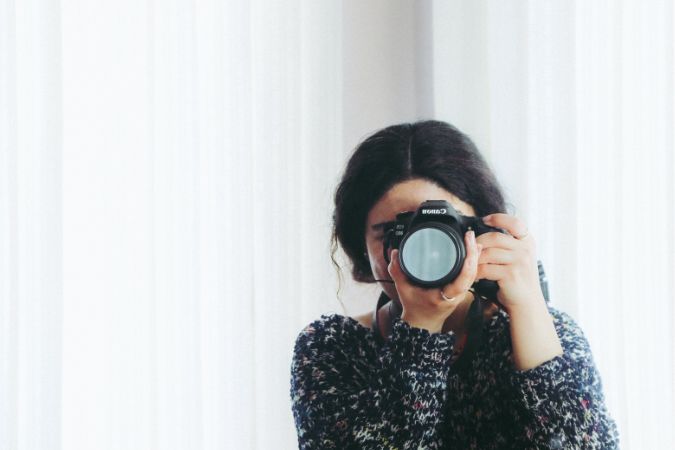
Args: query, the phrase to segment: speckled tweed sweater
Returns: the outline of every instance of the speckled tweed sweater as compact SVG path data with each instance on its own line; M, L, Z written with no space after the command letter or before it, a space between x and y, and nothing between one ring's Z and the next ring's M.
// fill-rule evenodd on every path
M484 324L482 344L468 369L459 373L452 370L455 337L454 333L433 333L411 326L399 318L395 319L389 340L379 346L372 330L364 327L353 318L335 314L325 314L305 327L296 338L291 366L290 396L300 449L616 449L619 444L618 431L605 406L601 380L595 366L589 345L582 331L571 317L549 305L564 353L529 370L519 371L513 367L508 314L501 310Z

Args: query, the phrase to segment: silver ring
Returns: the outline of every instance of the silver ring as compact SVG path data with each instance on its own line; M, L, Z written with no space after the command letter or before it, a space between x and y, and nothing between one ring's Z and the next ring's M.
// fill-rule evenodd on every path
M440 292L442 297L447 301L453 301L456 297L456 296L452 298L449 298L445 296L443 291L441 288Z

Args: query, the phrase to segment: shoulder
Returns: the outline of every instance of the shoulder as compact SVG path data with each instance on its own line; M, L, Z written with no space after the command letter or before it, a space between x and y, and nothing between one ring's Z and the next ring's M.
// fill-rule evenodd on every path
M593 358L590 345L582 328L578 322L569 314L565 312L549 306L549 311L553 319L556 331L560 340L560 342L569 360L574 361L583 362L589 365L594 365Z
M377 355L374 342L369 330L360 325L354 318L337 314L322 314L320 318L312 321L302 328L296 337L290 366L291 376L291 386L293 391L311 387L315 389L358 386L366 383L373 370Z
M306 325L300 330L295 339L294 350L294 354L310 354L314 356L329 354L343 349L352 348L367 341L371 331L363 326L357 319L339 314L332 313L330 314L322 314L319 318L312 321Z

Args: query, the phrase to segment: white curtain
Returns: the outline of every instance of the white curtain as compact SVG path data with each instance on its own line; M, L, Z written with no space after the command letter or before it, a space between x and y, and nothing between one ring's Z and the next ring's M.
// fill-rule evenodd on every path
M673 447L673 281L675 273L675 200L673 146L673 8L669 1L539 2L485 0L449 1L166 1L0 0L0 450L297 448L288 392L291 345L303 326L323 313L357 314L373 309L376 287L352 284L345 266L339 299L329 246L332 193L349 152L369 132L392 123L436 116L470 133L493 165L517 214L525 219L535 234L550 281L553 303L578 319L590 341L604 382L610 410L619 423L623 449L648 449Z
M674 13L672 1L491 1L434 1L433 5L433 80L435 115L468 131L486 152L506 190L516 215L526 220L537 239L541 259L548 274L553 304L575 317L589 339L604 385L608 407L618 423L623 449L675 449L675 413L674 409L675 366L674 309L675 249L674 68Z
M339 2L101 1L2 1L0 13L0 299L2 323L0 330L0 449L264 449L293 447L295 436L289 402L289 368L292 346L303 314L320 314L332 289L333 272L327 256L331 186L344 158L341 143L341 7Z
M63 269L62 260L62 192L61 61L59 2L34 0L22 2L0 1L0 449L49 449L60 443L62 418L60 413L62 394Z

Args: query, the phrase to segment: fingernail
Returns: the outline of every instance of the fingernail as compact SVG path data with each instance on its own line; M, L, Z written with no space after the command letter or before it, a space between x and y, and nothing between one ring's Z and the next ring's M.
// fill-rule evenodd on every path
M475 234L474 230L470 230L469 233L469 238L471 242L475 243Z
M487 215L482 218L483 222L489 222L491 219L492 218L491 215Z
M483 247L483 245L482 244L478 244L477 246L477 250L478 252L482 251Z

